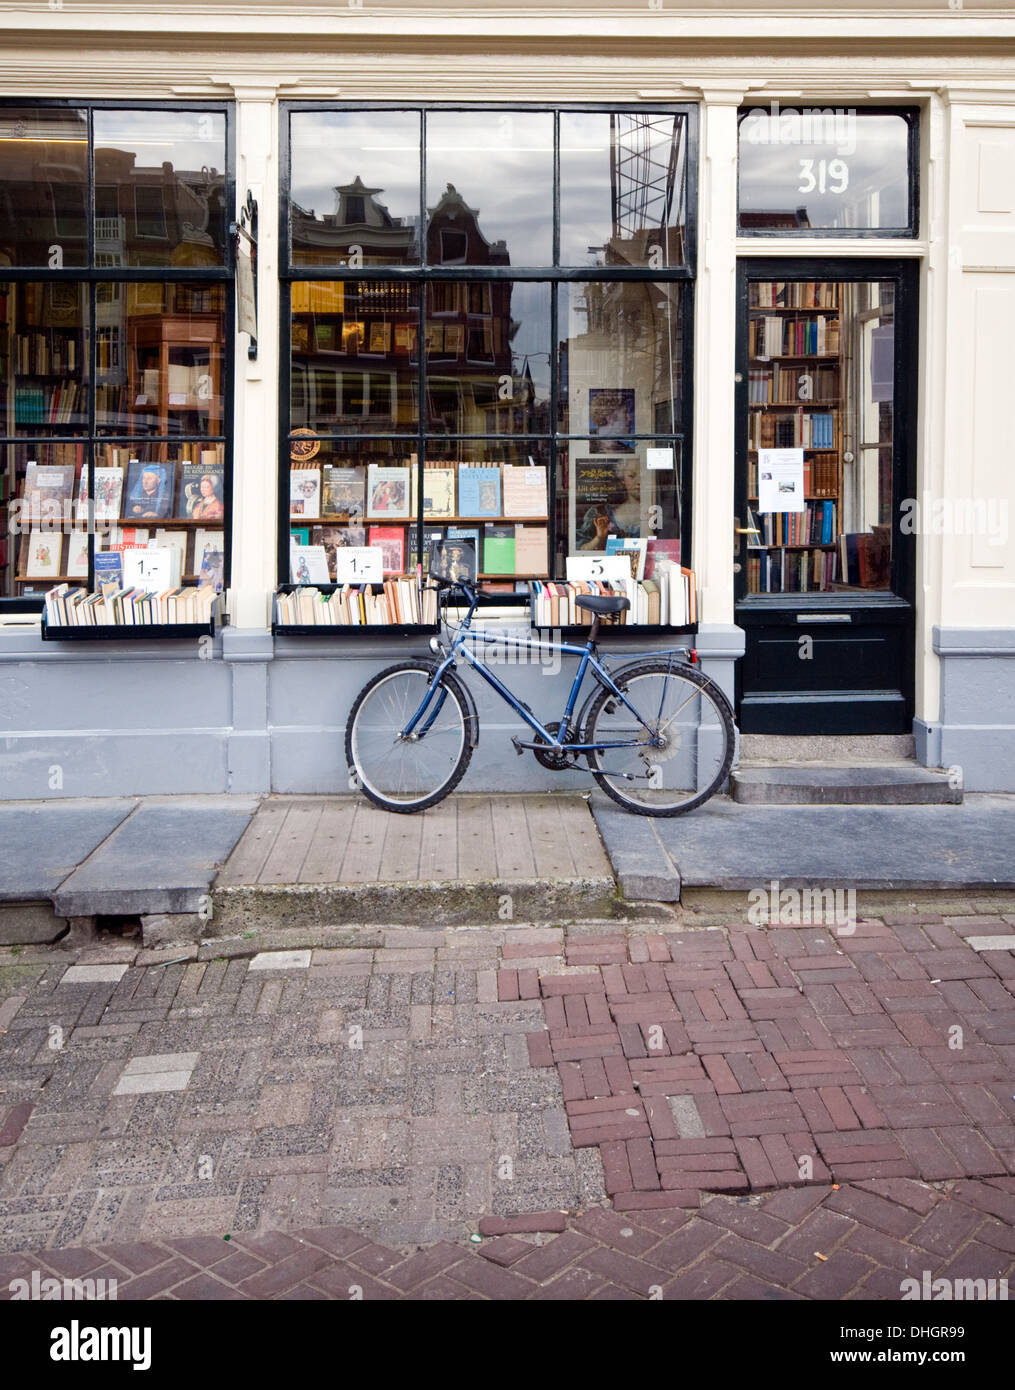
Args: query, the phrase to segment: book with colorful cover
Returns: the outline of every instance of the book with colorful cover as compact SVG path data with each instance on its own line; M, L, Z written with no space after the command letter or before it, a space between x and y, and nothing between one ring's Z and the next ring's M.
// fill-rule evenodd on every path
M368 517L387 518L408 518L410 514L410 469L406 466L391 467L372 464L368 466L366 513Z
M499 466L483 466L461 465L458 470L459 516L480 518L501 516L501 475Z
M363 468L349 467L325 466L323 470L322 516L349 519L360 519L365 515L366 477Z
M175 464L171 462L144 462L132 458L128 466L123 507L124 520L161 519L173 515L175 475Z
M455 516L455 469L451 467L425 467L423 473L424 519Z
M292 469L290 473L290 518L310 517L317 518L320 514L321 480L321 469Z
M404 528L398 527L370 526L368 534L368 546L381 548L383 555L383 573L388 574L395 574L404 572L405 540Z
M515 529L514 525L497 526L487 525L484 529L483 562L483 572L487 574L515 574Z

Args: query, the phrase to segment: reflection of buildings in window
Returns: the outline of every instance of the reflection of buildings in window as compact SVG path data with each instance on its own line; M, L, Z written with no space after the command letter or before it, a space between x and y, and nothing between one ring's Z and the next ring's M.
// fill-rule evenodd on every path
M780 230L793 230L810 227L811 225L806 207L801 207L794 210L762 210L754 211L742 210L738 218L742 229L773 231Z
M291 209L293 247L299 249L299 264L342 264L353 245L358 247L364 264L410 264L418 262L416 219L394 217L376 195L385 191L379 187L366 187L358 173L351 183L335 187L336 204L334 213L318 213L293 203Z
M560 345L561 399L569 411L568 433L585 434L589 428L588 407L589 391L611 388L635 392L635 433L678 432L682 345L679 291L674 286L647 282L615 282L595 281L571 288L569 332Z

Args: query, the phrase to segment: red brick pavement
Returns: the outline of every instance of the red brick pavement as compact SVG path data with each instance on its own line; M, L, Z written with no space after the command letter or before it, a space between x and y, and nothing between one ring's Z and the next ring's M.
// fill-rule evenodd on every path
M557 1066L575 1147L599 1146L613 1206L624 1212L697 1207L701 1192L754 1192L833 1181L987 1178L1015 1174L1013 980L1008 952L977 953L961 937L961 920L889 921L858 922L855 932L836 936L821 926L759 930L734 927L674 935L569 937L566 972L539 976L547 1031L528 1035L531 1066ZM500 999L516 999L518 972L504 969L498 975Z
M676 1207L619 1213L599 1207L574 1217L557 1212L480 1220L483 1244L444 1242L413 1252L391 1250L352 1230L338 1227L217 1237L205 1236L0 1256L0 1299L13 1297L18 1279L117 1280L116 1300L492 1300L497 1301L710 1299L727 1300L864 1299L899 1300L903 1279L930 1277L997 1279L1015 1276L1015 1180L961 1181L939 1190L911 1178L886 1178L836 1188L827 1184L785 1189L758 1197L711 1196L696 1213Z

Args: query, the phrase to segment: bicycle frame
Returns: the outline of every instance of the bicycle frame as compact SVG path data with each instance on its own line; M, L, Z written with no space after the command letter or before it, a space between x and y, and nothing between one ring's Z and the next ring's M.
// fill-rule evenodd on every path
M588 744L567 742L567 734L586 674L591 670L596 680L621 701L652 738L652 731L640 714L619 688L594 652L592 636L584 646L563 642L545 642L532 638L507 634L490 634L471 631L470 623L479 599L465 585L459 585L471 604L451 647L438 667L418 708L400 732L400 738L411 737L423 722L418 737L424 737L438 716L446 695L439 682L447 669L455 667L458 656L464 657L472 668L486 681L547 746L547 751L562 751L565 747L568 753L583 753L644 745L636 741ZM466 644L470 642L491 645L507 645L517 650L541 651L574 656L580 661L556 733L551 733L536 717ZM653 656L671 656L677 652L686 652L688 648L674 648L653 652ZM424 722L424 714L436 691L441 692L432 712ZM521 743L519 750L530 746ZM434 638L433 649L439 650ZM607 660L611 654L603 653Z

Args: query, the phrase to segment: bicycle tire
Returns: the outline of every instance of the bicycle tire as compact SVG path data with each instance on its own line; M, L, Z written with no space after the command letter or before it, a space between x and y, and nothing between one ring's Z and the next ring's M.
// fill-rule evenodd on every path
M457 711L461 728L460 750L452 756L447 775L437 786L418 797L397 797L377 786L375 772L362 766L362 750L359 744L362 717L376 693L402 673L417 673L429 683L438 668L436 663L419 660L409 660L389 667L376 674L359 692L350 712L345 732L345 752L350 773L355 775L357 786L369 800L383 809L402 814L422 811L444 799L460 782L469 765L478 730L473 728L474 717L470 702L456 677L449 671L442 677L441 685L446 692L442 715L449 699ZM397 720L379 710L378 717L382 721L377 727L387 729L393 736L397 731ZM425 690L424 680L420 679L416 703L404 711L404 719L409 718L422 698ZM402 744L404 748L422 747L425 737L417 745ZM397 740L392 737L391 750L397 746Z
M706 786L685 789L684 799L675 804L666 804L662 796L647 804L625 794L622 788L624 774L611 773L608 766L610 758L619 762L624 755L622 750L589 751L586 756L594 778L603 791L617 803L633 813L655 817L670 817L686 813L704 804L728 778L735 752L735 731L732 711L723 693L706 677L692 667L680 663L675 666L660 657L630 663L612 676L618 688L626 693L632 683L644 678L663 677L670 681L695 688L699 698L709 704L722 735L722 750ZM581 741L585 743L608 742L610 737L597 738L597 727L605 710L614 713L617 707L616 697L605 686L591 701ZM671 759L682 748L675 738L672 751L665 750L653 756ZM689 758L697 778L697 758L692 753ZM638 754L642 761L649 765L645 755ZM632 703L638 708L638 701L632 698ZM685 703L694 698L691 694Z

